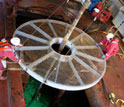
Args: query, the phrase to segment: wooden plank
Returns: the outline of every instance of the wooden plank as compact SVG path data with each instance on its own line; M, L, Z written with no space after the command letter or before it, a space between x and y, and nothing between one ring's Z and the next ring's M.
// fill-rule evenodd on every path
M12 102L11 101L12 107L25 107L25 103L23 89L22 82L21 71L15 71L17 70L13 71L8 71L10 82L11 94L11 98L12 98L11 100Z
M25 107L24 99L23 90L21 79L21 73L16 71L16 72L11 71L7 73L8 75L8 76L7 80L0 80L0 107ZM3 7L1 6L4 6L0 3L0 30L1 34L0 32L0 38L5 38L3 37L7 36L7 38L12 37L15 27L15 19L16 15L15 17L11 12L10 14L10 11L8 16L9 16L11 17L7 17L8 25L7 23L7 28L6 30L4 29L5 23L3 23L3 19L4 15L5 12ZM10 7L12 6L11 4L12 0L6 0L9 1L8 3L10 3L8 10L9 10L13 9ZM8 35L6 34L8 31ZM7 32L4 32L5 31Z
M8 97L8 93L7 80L0 80L0 107L9 107Z
M8 98L8 91L7 80L0 80L0 107L9 107ZM4 32L5 34L4 29L4 20L3 22L4 16L4 11L3 4L4 3L0 2L0 39L4 38Z
M19 65L17 62L7 62L7 70L12 71L14 70L18 71L22 71L23 70Z
M97 87L95 86L86 90L85 91L86 94L91 107L103 107L104 105L100 98L99 94L97 90ZM107 106L108 106L108 105L107 104Z
M17 62L7 62L7 70L12 71L14 70L19 71L24 71ZM31 64L28 62L23 62L26 64ZM35 66L32 70L36 70Z

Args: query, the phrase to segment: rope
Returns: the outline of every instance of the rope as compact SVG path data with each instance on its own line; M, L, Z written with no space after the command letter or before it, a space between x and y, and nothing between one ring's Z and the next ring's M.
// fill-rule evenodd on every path
M58 9L54 9L56 10L52 12L50 16L49 14L49 18L48 16L47 20L53 16L59 9L60 7L64 5L64 4L69 2L69 0L65 0L64 2L60 3L58 7L56 8ZM28 37L23 43L22 45L24 45L29 39ZM41 25L37 27L40 27L46 23L44 22L40 24ZM35 29L32 34L31 32L32 36L36 31ZM19 50L21 47L18 47Z
M56 10L52 12L50 16L48 16L47 20L53 16L59 9L60 7L64 5L64 4L69 2L69 0L66 1L66 0L64 2L60 3L58 7L56 8L58 9L54 9ZM24 45L29 39L28 37L23 43L22 45ZM40 27L46 23L44 22L40 24L41 25L37 27ZM32 34L31 32L31 36L32 35L37 31L35 29ZM18 47L19 50L21 47Z
M115 94L114 93L110 93L109 96L110 102L113 104L118 104L118 102L121 102L121 107L124 107L124 100L120 99L115 100Z
M59 5L57 8L58 9L54 9L56 10L52 12L51 15L48 16L47 20L53 16L59 9L59 8L65 4L66 3L70 1L68 0L67 2L66 0L60 4ZM44 22L42 23L37 27L40 27L46 23ZM28 40L30 39L26 39L23 44L24 45L25 44L27 40ZM32 36L36 31L35 29L32 34L31 32Z
M56 8L58 9L54 9L56 10L52 12L51 15L48 16L47 20L53 16L59 9L60 7L64 5L64 4L69 2L69 0L66 1L66 0L64 2L60 3L58 7ZM29 39L28 37L23 43L23 46ZM46 23L44 22L42 23L37 27L40 27ZM31 32L32 36L36 31L35 29L32 34ZM19 49L21 48L20 46Z
M124 107L124 100L120 99L115 100L115 94L114 93L110 93L110 91L107 87L104 79L102 77L102 81L101 79L103 85L104 93L107 100L108 101L110 101L109 105L110 107L110 102L112 105L113 103L115 107L117 107L118 102L121 102L121 107ZM109 93L111 94L108 94Z
M42 81L38 88L36 92L33 96L29 104L28 105L32 102L35 97L35 95L36 97L42 87L44 83L45 84L47 81L48 78L49 80L50 75L55 69L53 69L52 71L48 71L48 74L47 72L44 78L44 82L42 84ZM50 68L54 67L52 66L55 65L55 59L54 61L51 65L49 69L50 70L52 69ZM69 48L68 52L64 55L67 55L69 53L71 49ZM57 64L55 68L59 65ZM60 56L60 58L61 58L61 57ZM56 70L57 70L58 69L56 69Z
M99 12L94 18L91 23L87 26L88 27L83 30L85 32L89 31L88 30L88 28L92 26L93 22L95 22L97 20L97 16L102 13ZM105 4L106 6L109 2L106 3L106 0L104 0L103 2L102 0L102 5L103 5L101 10L105 9ZM99 27L100 29L100 26Z
M106 83L103 77L101 80L103 86L104 94L106 98L107 101L110 101L110 99L108 95L109 92L110 94L110 91L108 87L107 88ZM116 103L113 103L115 107L117 107ZM109 107L110 106L110 102L108 102ZM114 101L113 97L111 100Z

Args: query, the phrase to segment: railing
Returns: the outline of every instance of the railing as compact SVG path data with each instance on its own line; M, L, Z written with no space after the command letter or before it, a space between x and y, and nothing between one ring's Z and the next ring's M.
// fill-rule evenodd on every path
M120 1L124 6L124 0L120 0Z

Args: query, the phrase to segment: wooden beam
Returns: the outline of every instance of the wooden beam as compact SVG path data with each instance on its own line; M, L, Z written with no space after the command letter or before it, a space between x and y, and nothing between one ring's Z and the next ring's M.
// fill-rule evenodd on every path
M0 107L9 107L8 94L7 80L2 81L4 80L0 80Z
M21 71L23 70L19 65L17 62L7 62L7 72L9 70L10 72L11 70L14 71L12 70Z
M10 106L15 107L25 107L24 93L23 90L22 82L21 71L19 71L13 70L14 71L10 70L12 71L8 71L9 78L10 82L10 86L9 86L11 89L11 100L10 100L12 105Z
M7 62L7 71L14 71L12 70L20 71L24 71L23 68L21 68L17 62ZM29 62L28 62L24 62L22 63L29 64ZM34 70L36 70L35 66L33 69Z

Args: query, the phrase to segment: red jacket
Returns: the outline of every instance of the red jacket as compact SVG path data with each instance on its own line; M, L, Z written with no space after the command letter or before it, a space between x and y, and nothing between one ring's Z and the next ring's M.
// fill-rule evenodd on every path
M106 52L108 49L109 51L110 45L111 44L109 40L105 39L107 40L104 40L98 44L101 45L105 45L106 46L106 50L105 48Z
M5 50L3 50L1 51L0 49L0 57L6 57L13 61L17 61L18 62L19 61L15 55L14 52L13 48L10 44L10 48Z
M10 59L10 60L18 62L20 60L15 56L14 51L13 47L14 48L11 44L10 44L9 43L9 48L4 50L0 50L0 59L5 58L5 57ZM4 70L4 68L1 62L1 59L0 61L0 70Z

